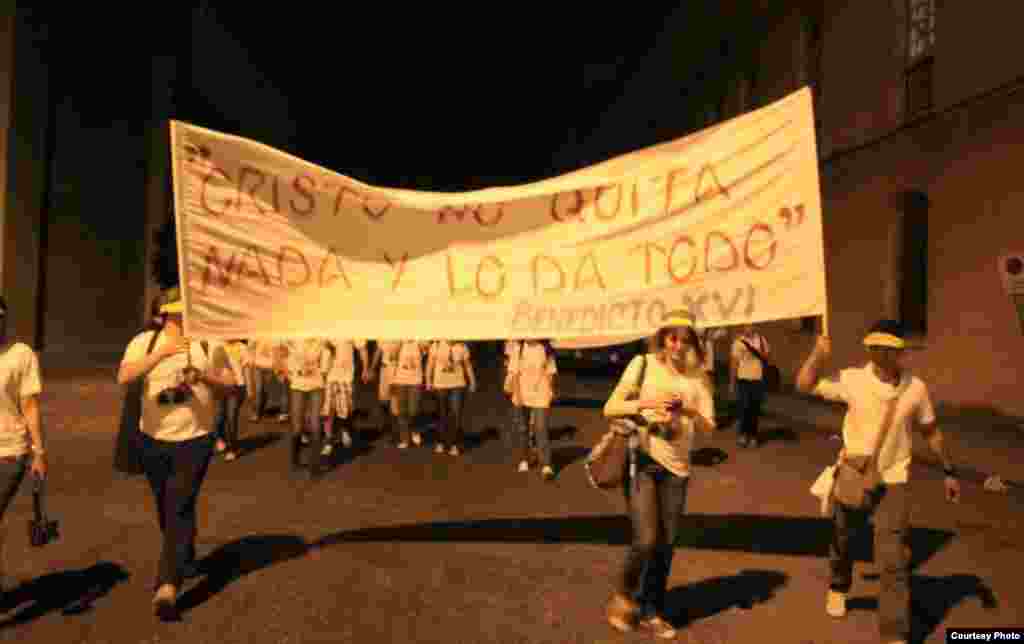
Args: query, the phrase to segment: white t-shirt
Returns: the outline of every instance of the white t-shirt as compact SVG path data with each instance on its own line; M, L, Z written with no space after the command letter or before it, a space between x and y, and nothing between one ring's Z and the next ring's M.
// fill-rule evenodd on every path
M724 329L708 329L701 336L702 347L704 351L704 363L703 367L705 371L713 371L715 368L715 343L720 339L726 335Z
M510 365L510 372L518 374L519 396L522 406L534 408L549 408L553 399L552 377L557 373L556 363L553 356L549 357L542 343L526 341L523 345L521 355L517 351L517 356L514 367Z
M906 372L902 373L899 385L895 386L882 382L875 374L870 363L864 367L841 370L837 380L827 379L820 381L812 393L829 400L846 403L848 407L843 424L843 439L848 455L866 455L870 453L879 434L887 406L899 396L891 427L876 459L883 482L890 484L907 483L912 454L912 420L922 426L936 422L935 412L926 385L918 378Z
M737 379L746 380L763 380L763 370L761 362L754 353L748 349L741 339L749 343L767 357L770 347L764 337L759 334L754 334L753 338L747 338L741 335L734 340L731 353L732 359L737 366Z
M355 350L365 350L367 344L366 340L332 339L328 341L334 349L330 362L330 366L327 376L327 383L353 383L355 379Z
M626 400L634 391L638 381L644 356L637 356L629 364L604 408L605 416L618 416L640 414L650 423L666 423L671 426L672 434L670 440L650 434L647 427L640 431L641 449L649 454L651 458L677 476L688 476L690 472L690 453L695 445L695 427L692 419L681 415L675 418L649 409L639 411L638 400L656 398L670 394L680 394L685 407L694 409L711 422L715 423L715 413L712 392L703 374L693 375L682 374L661 363L654 354L647 354L643 383L636 399Z
M397 354L397 362L392 383L398 385L415 385L422 386L425 382L423 358L428 347L427 343L415 341L402 342Z
M324 341L316 337L286 342L288 352L287 367L289 379L289 387L293 390L307 392L325 388L325 382L324 376L329 367L329 351Z
M470 358L470 351L466 344L462 343L453 344L446 341L440 341L430 344L429 358L434 361L433 378L432 386L440 389L466 387L468 383L464 362L468 362Z
M144 378L140 427L143 432L160 441L179 442L207 435L212 430L215 411L214 395L210 388L202 383L192 386L193 395L183 404L158 404L158 397L161 391L174 387L182 381L183 371L188 366L188 357L184 353L161 360ZM154 331L146 331L136 336L129 344L123 357L122 364L136 362L145 358ZM189 349L192 366L200 370L206 370L209 364L206 355L198 342L190 342ZM221 353L212 356L215 370L229 368ZM171 340L162 332L153 348L154 353Z
M248 353L250 364L255 367L261 369L272 369L274 366L274 351L278 344L277 342L266 339L253 339L248 346Z
M0 457L21 456L28 452L30 445L27 422L21 407L22 399L40 394L42 389L38 359L32 348L23 343L15 343L0 347Z

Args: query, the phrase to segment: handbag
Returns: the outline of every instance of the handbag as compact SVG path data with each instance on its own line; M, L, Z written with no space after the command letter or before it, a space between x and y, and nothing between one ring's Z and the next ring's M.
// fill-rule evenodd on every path
M60 538L58 521L49 519L45 507L45 479L33 475L33 500L34 518L29 520L28 526L30 543L34 547L42 547Z
M741 338L740 340L755 356L761 362L764 387L768 391L778 391L781 386L781 373L778 367L770 362L761 352L745 340Z
M877 456L891 427L899 395L887 407L882 423L882 428L870 453L866 455L841 455L835 467L832 495L837 503L851 509L866 509L870 500L870 495L881 483L880 473L877 466Z
M585 462L585 468L590 485L599 489L608 489L618 487L627 477L627 465L631 438L644 423L642 418L614 418L610 423L610 427L591 451ZM638 397L644 381L646 368L647 356L643 355L638 379L634 391L628 399L632 400Z
M144 473L142 462L142 433L140 429L140 421L142 409L142 399L145 377L127 385L122 405L119 429L115 445L114 462L115 471L128 475L140 475ZM161 329L156 329L146 351L147 356L152 352Z

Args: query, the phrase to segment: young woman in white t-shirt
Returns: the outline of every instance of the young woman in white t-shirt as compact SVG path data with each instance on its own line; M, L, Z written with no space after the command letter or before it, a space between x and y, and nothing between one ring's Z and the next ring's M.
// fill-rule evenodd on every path
M38 358L32 348L23 343L9 341L6 330L8 309L5 300L0 296L0 531L3 531L2 520L6 510L19 488L27 471L31 470L32 475L42 479L47 473L44 438L42 430L39 398L42 388ZM3 555L3 534L0 532L0 584L3 583L4 562ZM4 591L0 585L0 596Z
M530 438L535 441L542 467L542 474L545 480L553 480L555 476L552 460L548 428L551 404L554 398L557 369L554 351L549 340L526 340L521 343L515 356L508 364L513 383L513 422L518 426L522 456L519 466L519 472L528 472L530 465Z
M368 363L366 340L332 339L327 342L329 354L329 367L327 372L322 414L325 438L322 454L328 456L333 452L334 430L334 421L336 417L342 422L341 439L343 447L348 448L353 444L352 435L354 431L351 422L354 409L354 388L356 372L355 356L358 351L362 368L361 377L364 383L368 380L369 361Z
M605 417L642 416L645 421L630 438L634 446L636 477L627 480L624 486L634 536L617 589L606 610L609 623L618 630L631 630L639 624L659 637L671 639L676 631L663 617L665 594L673 556L673 547L685 507L690 471L690 455L696 432L712 433L715 424L712 387L703 369L703 352L690 315L682 311L667 312L661 327L651 340L650 352L631 361L604 408Z
M442 340L431 343L428 356L427 379L427 389L436 391L440 401L441 424L440 440L437 441L435 449L436 453L444 453L446 449L451 456L458 456L463 445L463 428L462 424L466 389L472 392L476 390L476 380L469 349L465 343Z
M410 432L413 445L422 445L422 435L414 427L419 411L419 404L425 384L425 358L429 343L417 341L402 341L398 349L391 388L393 404L397 413L400 436L399 449L406 449L409 445Z
M385 340L378 340L369 370L369 376L379 373L378 396L378 413L381 431L388 436L392 444L396 446L400 444L400 440L398 424L398 412L392 390L392 383L399 350L402 342Z
M326 373L328 369L329 353L325 341L320 338L305 338L288 342L286 346L287 354L286 360L287 378L290 390L289 410L292 429L291 454L291 464L293 471L301 468L300 455L301 445L308 440L312 443L309 471L312 476L319 476L323 470L321 461L324 440L320 417L323 401Z
M177 618L176 602L179 589L190 565L194 565L196 529L195 511L198 497L214 448L213 425L215 410L215 392L236 385L235 377L219 352L209 358L197 342L189 342L183 335L182 317L183 303L177 289L171 289L165 294L162 329L142 332L129 343L118 372L117 381L123 386L143 378L140 427L142 434L142 466L155 497L163 541L154 606L160 619L173 620Z

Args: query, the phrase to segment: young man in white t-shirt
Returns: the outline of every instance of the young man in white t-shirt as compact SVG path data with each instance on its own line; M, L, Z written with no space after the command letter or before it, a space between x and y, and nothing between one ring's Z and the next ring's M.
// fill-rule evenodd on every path
M5 300L0 296L0 523L8 506L18 490L27 470L31 470L33 476L45 478L47 471L44 438L40 418L39 397L42 387L38 359L33 349L24 343L10 342L7 336L7 320L8 310ZM0 524L0 596L3 592L3 573L4 569L3 548L4 537L2 524Z
M797 390L849 405L843 425L843 449L839 457L870 455L880 433L888 408L892 406L891 425L875 460L882 483L870 494L870 504L866 511L851 510L835 502L833 511L834 531L830 554L831 580L826 602L827 614L840 618L846 614L846 597L852 583L853 561L850 552L851 537L866 515L874 515L876 559L880 567L879 628L883 643L906 644L910 635L910 614L908 540L910 503L907 484L912 453L912 428L920 431L945 468L945 490L947 501L959 501L960 489L955 470L946 455L930 397L924 383L905 369L903 364L906 344L901 326L896 321L882 320L874 326L864 339L870 361L864 367L842 370L837 378L818 380L819 367L831 352L830 339L822 336L797 376Z
M161 329L144 331L129 343L118 372L117 382L123 386L143 378L141 420L143 469L154 494L163 541L154 606L159 618L170 621L177 619L176 603L179 589L195 554L196 521L195 512L198 497L214 448L215 392L236 385L235 377L220 351L208 358L198 342L191 342L183 336L183 303L178 289L169 289L161 309L163 323Z
M770 355L771 349L764 336L756 332L752 324L746 324L733 342L731 353L730 381L732 392L736 398L739 413L738 446L755 448L759 445L758 424L765 395L764 370L761 359L752 351L751 346L767 359Z

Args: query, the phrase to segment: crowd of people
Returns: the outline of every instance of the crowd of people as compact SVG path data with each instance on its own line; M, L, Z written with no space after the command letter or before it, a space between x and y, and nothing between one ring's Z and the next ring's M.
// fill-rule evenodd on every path
M320 338L274 341L262 339L196 343L184 337L182 299L177 289L169 289L154 306L152 322L129 342L116 377L121 386L141 383L140 464L152 490L163 542L153 601L156 614L166 620L177 619L177 599L184 580L200 573L196 557L196 503L211 460L219 453L229 462L240 456L239 427L247 403L250 422L290 422L289 468L318 476L335 449L352 447L358 439L353 423L356 387L376 381L376 419L396 450L430 443L417 419L425 394L437 397L441 421L433 441L435 453L457 458L463 452L466 393L477 390L477 377L468 343L449 340L375 342L372 357L366 340ZM637 454L622 488L633 529L632 543L606 612L609 624L623 632L641 627L664 639L675 637L676 630L664 617L666 587L691 478L690 457L695 435L716 431L714 346L726 335L722 329L698 331L687 311L672 311L650 340L649 351L628 363L604 408L605 417L637 419L630 440ZM960 488L944 448L926 385L902 365L907 342L898 323L881 320L864 339L868 362L826 380L818 374L832 348L823 335L794 380L799 391L848 404L840 459L867 454L878 435L885 438L877 452L878 483L864 512L833 504L834 535L830 553L831 580L825 602L828 614L841 618L852 581L851 535L867 516L874 516L881 572L880 629L884 644L906 642L909 633L908 494L911 430L921 430L946 467L946 498L957 501ZM7 305L0 297L0 519L26 475L47 476L45 440L38 403L42 387L37 355L28 345L7 340ZM514 339L504 342L504 391L510 402L507 432L519 473L538 466L545 481L555 479L548 420L557 394L557 353L548 340ZM729 384L738 402L738 444L746 449L759 446L757 421L765 391L765 367L772 347L748 324L736 336L730 348ZM310 452L305 466L300 455L304 448ZM893 431L880 430L889 421Z

